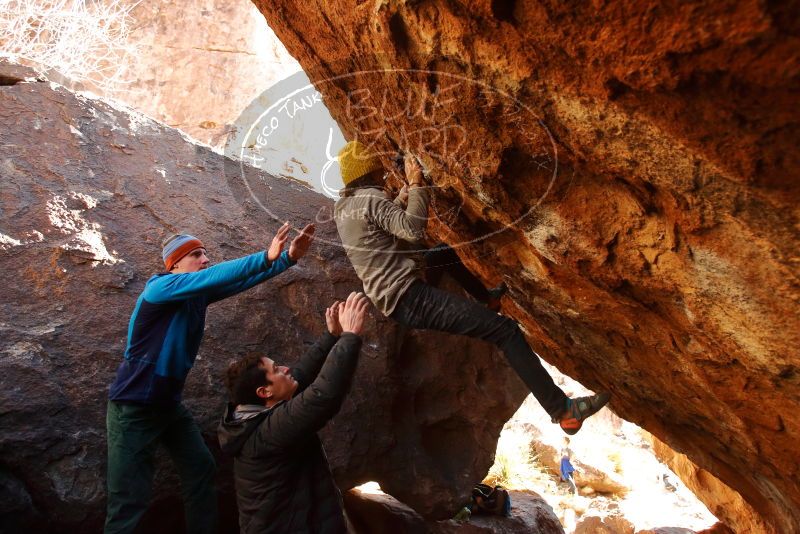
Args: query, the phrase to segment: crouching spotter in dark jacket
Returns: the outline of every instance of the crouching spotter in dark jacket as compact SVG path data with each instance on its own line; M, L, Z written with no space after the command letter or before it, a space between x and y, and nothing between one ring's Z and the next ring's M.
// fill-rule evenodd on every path
M224 452L234 455L234 472L241 532L245 534L256 533L346 533L341 495L336 486L321 442L316 433L338 412L350 387L357 363L361 343L360 328L329 329L293 369L278 365L268 357L251 356L231 366L227 373L232 400L218 429L220 443ZM363 302L361 314L366 306L366 298L361 295Z

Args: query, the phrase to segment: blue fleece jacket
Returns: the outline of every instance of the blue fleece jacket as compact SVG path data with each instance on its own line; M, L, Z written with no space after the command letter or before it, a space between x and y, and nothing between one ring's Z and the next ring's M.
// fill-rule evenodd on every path
M195 360L204 332L206 309L209 304L246 290L282 272L294 263L284 251L276 261L269 263L265 253L261 252L219 264L197 272L176 274L163 273L152 276L139 297L129 323L127 344L124 359L110 388L109 398L115 401L151 404L172 404L180 402L185 379Z

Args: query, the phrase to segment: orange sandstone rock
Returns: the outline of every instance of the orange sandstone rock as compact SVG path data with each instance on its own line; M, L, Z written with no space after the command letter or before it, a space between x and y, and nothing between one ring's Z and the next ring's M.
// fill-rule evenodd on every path
M504 279L511 289L504 309L524 325L532 343L544 358L589 387L613 391L612 410L647 429L741 494L773 533L800 531L800 423L795 415L800 407L800 246L798 215L800 155L798 10L793 4L750 1L661 4L634 1L565 3L546 0L482 1L470 3L336 0L324 4L254 0L272 28L306 70L344 131L390 153L400 148L416 152L432 172L434 192L432 237L454 244L471 268L492 284Z

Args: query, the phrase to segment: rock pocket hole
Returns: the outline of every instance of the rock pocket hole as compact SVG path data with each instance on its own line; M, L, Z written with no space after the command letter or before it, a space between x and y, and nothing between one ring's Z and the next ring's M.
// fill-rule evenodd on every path
M516 1L502 0L493 0L491 4L492 14L496 19L507 22L515 26L517 22L514 16L514 10L516 5Z
M23 79L11 76L0 74L0 86L13 86L23 81Z
M400 14L396 12L391 18L389 22L389 27L392 41L398 51L404 51L408 49L410 39L407 30L406 26Z
M631 87L614 77L606 80L605 85L607 92L609 100L616 100L620 98L630 91Z
M430 94L437 94L439 87L438 75L434 72L429 72L426 79L428 88Z

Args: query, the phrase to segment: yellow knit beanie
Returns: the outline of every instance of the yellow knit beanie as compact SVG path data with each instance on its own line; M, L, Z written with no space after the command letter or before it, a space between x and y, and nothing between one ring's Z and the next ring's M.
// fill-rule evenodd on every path
M382 169L383 165L380 159L365 146L358 141L351 141L339 152L338 157L341 173L344 185L346 186L353 181L373 171Z

